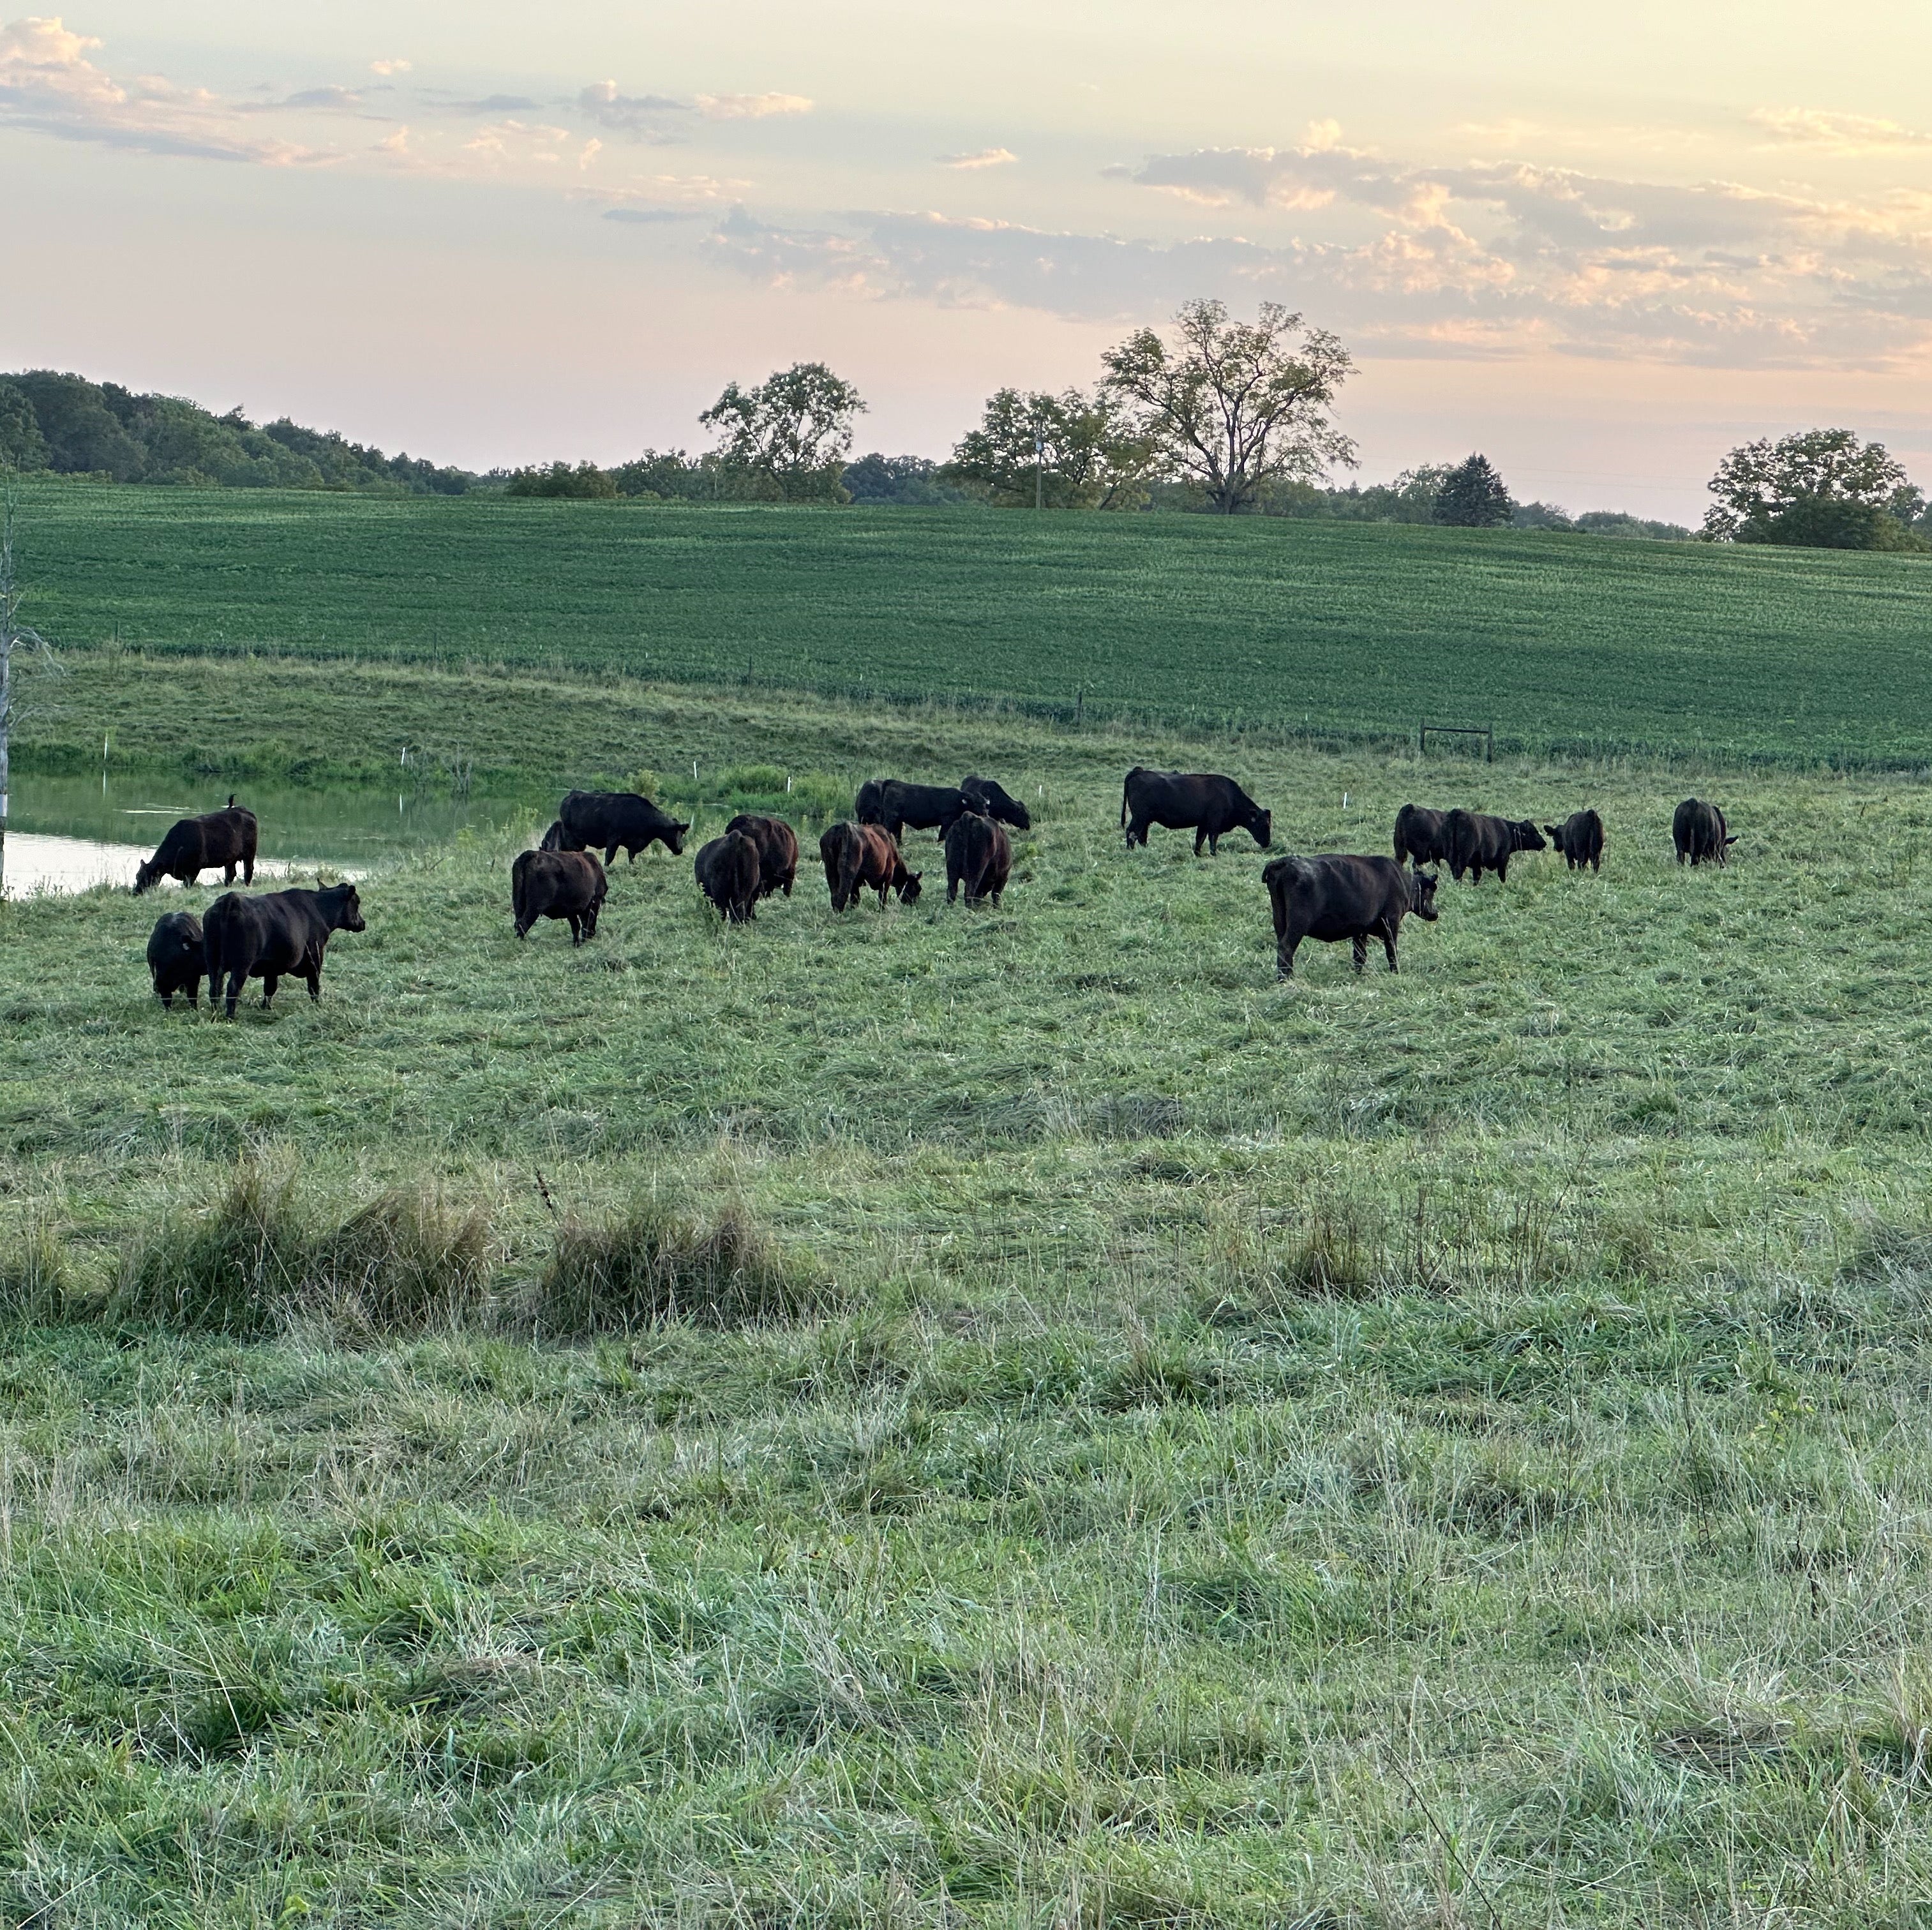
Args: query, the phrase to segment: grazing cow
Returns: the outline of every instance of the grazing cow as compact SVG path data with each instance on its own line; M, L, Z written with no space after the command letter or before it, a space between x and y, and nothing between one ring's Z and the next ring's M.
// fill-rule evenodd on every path
M1554 849L1564 857L1568 869L1574 870L1587 866L1600 872L1604 839L1602 818L1594 809L1587 809L1570 815L1561 826L1546 824L1544 827Z
M752 838L740 831L730 831L703 845L695 857L694 872L701 890L728 923L752 920L760 891L760 864L758 845Z
M320 974L328 938L336 929L360 933L365 929L356 886L344 883L318 890L292 889L252 898L231 892L217 899L206 914L204 931L206 962L212 1006L220 994L224 975L226 1014L232 1019L244 980L255 976L264 980L263 1007L268 1007L282 976L300 977L307 982L312 1000L319 1001Z
M733 818L725 827L727 834L738 833L750 838L758 848L760 863L759 896L764 898L780 890L790 896L800 856L799 842L793 827L782 818L743 812Z
M1509 860L1516 852L1547 849L1544 836L1532 821L1511 821L1458 809L1449 812L1444 828L1444 854L1454 878L1460 882L1467 871L1472 884L1479 884L1484 870L1492 871L1505 883Z
M594 936L608 887L605 871L594 853L538 849L519 853L512 866L512 905L516 937L521 941L540 917L568 921L574 947Z
M953 903L963 886L967 907L973 908L988 897L998 908L1011 871L1011 843L1003 826L985 815L970 811L956 819L944 839L948 878L947 902Z
M1292 977L1295 950L1304 937L1325 942L1352 941L1354 971L1362 971L1370 938L1382 940L1390 972L1397 971L1397 938L1403 917L1412 911L1426 921L1435 922L1436 875L1404 868L1387 857L1328 854L1308 857L1285 856L1268 863L1262 875L1270 895L1279 977Z
M190 1007L198 1007L199 989L204 971L204 936L201 920L185 911L165 914L154 925L146 947L146 958L154 988L164 1008L171 1010L176 993L185 991Z
M675 820L644 797L628 792L591 792L573 790L561 800L556 821L545 835L542 848L562 851L602 850L606 866L614 865L617 851L623 848L630 863L654 842L662 842L673 855L680 855L688 823Z
M1700 863L1714 861L1720 866L1726 866L1728 848L1737 840L1729 833L1724 812L1715 805L1691 797L1679 803L1673 818L1673 836L1677 862L1681 865L1688 860L1694 868Z
M882 826L842 821L828 828L820 838L820 850L833 911L841 912L866 889L876 889L883 908L890 890L897 890L902 905L914 904L920 895L922 873L908 872L897 845Z
M251 884L257 846L257 822L252 812L237 806L232 793L225 809L178 821L166 833L154 854L139 866L132 890L140 896L164 877L171 877L190 887L196 883L200 870L220 866L224 869L224 884L232 886L238 866L242 869L244 883Z
M882 826L896 842L907 829L937 830L942 839L956 818L973 807L962 789L952 787L917 785L892 779L875 779L862 785L855 800L854 815L860 824Z
M962 779L959 788L970 806L986 816L1021 830L1030 830L1030 816L1026 807L1010 796L996 780L970 774Z
M1120 821L1126 827L1126 846L1145 845L1149 826L1195 830L1194 854L1198 857L1204 839L1212 855L1218 851L1218 838L1240 827L1246 829L1259 846L1267 848L1271 840L1271 813L1261 809L1233 779L1220 775L1154 772L1137 766L1128 773L1124 782Z
M1394 833L1394 854L1398 863L1406 861L1416 865L1439 863L1447 857L1444 830L1449 813L1406 803L1398 811Z

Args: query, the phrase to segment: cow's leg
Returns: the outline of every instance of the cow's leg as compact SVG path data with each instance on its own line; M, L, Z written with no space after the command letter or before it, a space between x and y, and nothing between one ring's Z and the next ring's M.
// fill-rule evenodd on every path
M1502 857L1496 867L1496 871L1499 883L1506 883L1508 858L1507 855Z
M272 972L265 974L263 980L264 988L262 1003L265 1009L270 1004L279 983L279 975Z
M245 983L246 968L232 968L228 974L225 996L226 1016L231 1019L236 1017L238 1002Z
M1385 925L1382 932L1389 971L1393 973L1398 971L1396 950L1396 928Z
M1206 833L1202 828L1196 827L1193 846L1194 854L1198 857L1201 854Z
M196 868L180 878L180 881L188 888L193 888L198 884L200 866Z
M302 974L305 979L312 1003L320 1004L320 964L319 960L307 965Z
M1301 935L1291 929L1277 940L1277 974L1280 979L1291 979L1294 974L1294 959Z
M1366 953L1366 941L1364 935L1358 933L1352 940L1352 950L1354 970L1358 975L1364 970Z
M224 883L225 887L232 887L234 881L236 867L234 860L231 859L225 862L224 873Z
M243 862L244 881L245 884L252 885L254 856L252 852L244 855Z
M160 993L160 1001L165 1011L172 1010L173 1001L173 994L171 990Z

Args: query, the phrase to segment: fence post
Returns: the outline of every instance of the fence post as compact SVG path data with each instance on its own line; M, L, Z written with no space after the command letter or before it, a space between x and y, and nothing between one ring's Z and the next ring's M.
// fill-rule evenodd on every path
M1076 729L1082 725L1084 716L1084 686L1076 688Z

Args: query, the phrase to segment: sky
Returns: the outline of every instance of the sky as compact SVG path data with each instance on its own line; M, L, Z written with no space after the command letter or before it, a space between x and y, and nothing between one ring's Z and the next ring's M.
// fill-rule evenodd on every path
M695 417L724 386L804 359L828 362L868 399L857 446L943 457L995 389L1090 383L1106 346L1204 295L1245 316L1272 300L1340 336L1357 361L1336 411L1369 481L1482 449L1522 498L1696 521L1718 459L1738 440L1825 423L1881 437L1932 488L1932 16L1920 0L1868 0L1838 32L1812 4L1378 0L1350 10L1291 0L566 0L547 8L477 0L84 0L64 15L8 16L0 0L0 197L8 245L0 367L58 367L475 467L705 445Z

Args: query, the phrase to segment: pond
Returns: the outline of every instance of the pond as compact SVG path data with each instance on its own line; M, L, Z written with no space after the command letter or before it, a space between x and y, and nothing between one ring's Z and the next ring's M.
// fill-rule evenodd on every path
M136 869L176 819L222 807L230 794L226 784L107 773L100 777L47 776L16 772L5 851L5 895L18 897L38 892L74 893L105 884L130 884ZM358 875L387 856L447 841L466 828L489 834L526 828L543 818L544 803L498 797L477 799L416 792L249 785L236 786L237 801L256 812L260 827L257 878L327 869L336 875ZM204 875L202 886L220 881L219 871Z

